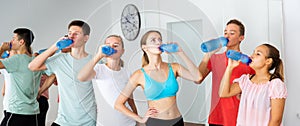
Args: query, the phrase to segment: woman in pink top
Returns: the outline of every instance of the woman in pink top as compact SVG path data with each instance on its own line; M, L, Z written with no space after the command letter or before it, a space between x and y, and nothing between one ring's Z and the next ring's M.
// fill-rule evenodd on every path
M232 71L239 63L238 61L228 60L228 65L224 74L219 92L220 97L228 97L236 95L242 92L240 103L237 121L237 126L277 126L281 125L285 102L287 95L287 91L286 86L283 81L284 80L283 71L283 66L282 62L280 58L279 52L276 48L269 44L262 44L255 49L251 57L252 61L250 67L254 69L256 73L255 75L243 75L239 78L234 80L230 86L229 79ZM270 72L274 69L274 72Z

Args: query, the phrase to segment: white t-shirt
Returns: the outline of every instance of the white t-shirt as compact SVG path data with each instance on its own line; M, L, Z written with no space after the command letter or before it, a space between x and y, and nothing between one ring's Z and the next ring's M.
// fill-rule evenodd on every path
M10 77L10 73L9 75L8 72L5 70L7 69L0 69L0 73L3 74L4 78L5 86L5 94L10 94L10 89L9 91L11 83ZM3 110L7 110L8 104L7 98L5 96L7 95L4 95L3 98Z
M135 126L136 124L135 120L134 120L118 111L114 109L114 105L117 98L127 83L129 78L129 75L125 69L123 68L122 67L120 71L114 71L109 68L104 64L97 64L94 68L95 72L96 70L96 75L93 80L94 87L95 89L95 93L99 92L100 96L96 95L97 111L97 125L110 126ZM131 111L131 109L128 103L125 103L126 107L130 109Z

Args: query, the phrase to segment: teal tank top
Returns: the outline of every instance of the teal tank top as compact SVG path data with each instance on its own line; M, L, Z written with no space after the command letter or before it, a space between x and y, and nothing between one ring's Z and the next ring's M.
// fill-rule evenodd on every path
M168 97L175 96L177 92L179 87L176 79L174 73L170 64L168 64L169 70L168 77L165 82L159 82L155 80L154 80L147 74L143 68L140 70L142 71L144 75L145 81L144 93L148 101L149 100L157 100Z

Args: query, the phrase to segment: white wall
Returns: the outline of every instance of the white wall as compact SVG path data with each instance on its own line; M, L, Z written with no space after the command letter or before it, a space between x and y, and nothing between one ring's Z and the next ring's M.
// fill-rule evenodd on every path
M300 94L299 90L300 88L299 80L300 62L299 56L300 52L299 48L300 46L299 40L300 30L300 15L298 14L300 11L300 1L298 0L284 0L283 2L284 20L284 36L285 58L285 74L286 82L288 90L288 96L285 109L285 118L284 123L286 126L290 126L299 125L300 123L300 102L299 98Z
M112 5L113 11L112 10L113 21L120 19L120 14L123 8L127 4L131 3L136 5L140 11L142 16L142 26L140 34L136 40L132 41L125 41L126 52L123 57L131 71L138 69L141 64L141 56L142 54L139 45L139 41L144 32L150 29L157 29L161 31L163 35L163 40L167 40L167 23L172 22L196 20L201 20L203 23L203 34L199 35L204 41L222 35L227 21L233 18L237 18L243 22L246 28L246 37L242 44L241 48L245 53L250 54L252 53L255 47L262 43L266 42L274 44L281 50L282 34L281 29L282 31L281 17L281 0L253 0L249 1L243 0L228 0L224 1L216 0L191 0L187 1L179 0L155 0L147 1L133 0L121 1L115 0ZM138 107L141 111L139 112L143 113L146 107L145 102L139 102ZM121 33L119 23L113 26L113 32ZM199 54L194 54L189 58L198 57L201 55ZM277 37L270 42L271 35ZM269 31L274 28L279 32ZM139 89L136 94L143 94ZM138 101L145 101L142 96ZM192 122L197 122L200 120L195 120ZM196 64L201 63L198 60ZM273 21L275 18L278 22ZM201 44L201 41L195 43L197 43ZM181 105L185 103L177 103Z
M141 55L139 47L139 42L140 38L145 31L150 28L161 29L166 40L166 23L177 21L202 19L204 28L202 38L205 40L222 35L226 22L232 18L238 18L246 25L246 38L242 45L242 50L248 54L258 45L263 42L270 41L274 41L271 36L280 36L277 32L270 34L270 32L279 30L269 30L276 27L276 23L266 17L275 13L266 7L271 2L280 2L272 4L280 5L281 0L228 0L224 1L218 0L191 0L187 1L179 0L102 0L74 0L56 1L50 0L46 1L34 0L7 0L0 2L0 15L1 19L0 28L0 41L8 41L11 39L13 30L18 27L27 27L32 29L35 34L36 38L33 44L33 49L37 50L41 48L46 48L55 42L58 38L67 33L67 26L70 21L74 19L81 19L85 20L91 25L92 31L91 37L86 49L91 53L95 52L99 42L103 42L103 37L112 33L121 35L120 26L120 17L123 7L127 4L132 3L137 5L142 15L142 29L140 34L135 41L125 41L126 52L123 57L128 68L133 71L141 67ZM297 99L299 86L297 80L300 62L298 58L290 57L300 53L297 47L300 46L297 38L300 33L299 28L300 17L295 15L300 11L300 4L298 0L283 0L284 9L284 44L286 76L286 82L288 86L289 94L286 106L285 115L285 125L299 124L299 118L295 116L300 113L299 106L299 100ZM55 119L56 96L56 87L52 87L50 95L51 105L48 120ZM143 96L137 98L137 102L141 104L140 109L142 110L146 108ZM275 41L274 44L281 46L281 41ZM141 90L136 92L136 94L142 94ZM3 79L0 79L1 86Z

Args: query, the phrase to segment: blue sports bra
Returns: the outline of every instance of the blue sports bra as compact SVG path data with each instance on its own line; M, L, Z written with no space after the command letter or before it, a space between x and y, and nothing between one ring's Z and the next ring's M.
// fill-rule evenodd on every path
M178 90L178 83L174 75L174 73L170 64L168 64L169 70L168 77L166 81L164 82L157 82L157 81L152 79L145 71L142 67L141 71L144 73L145 81L144 93L148 101L149 100L157 100L168 97L175 96Z

